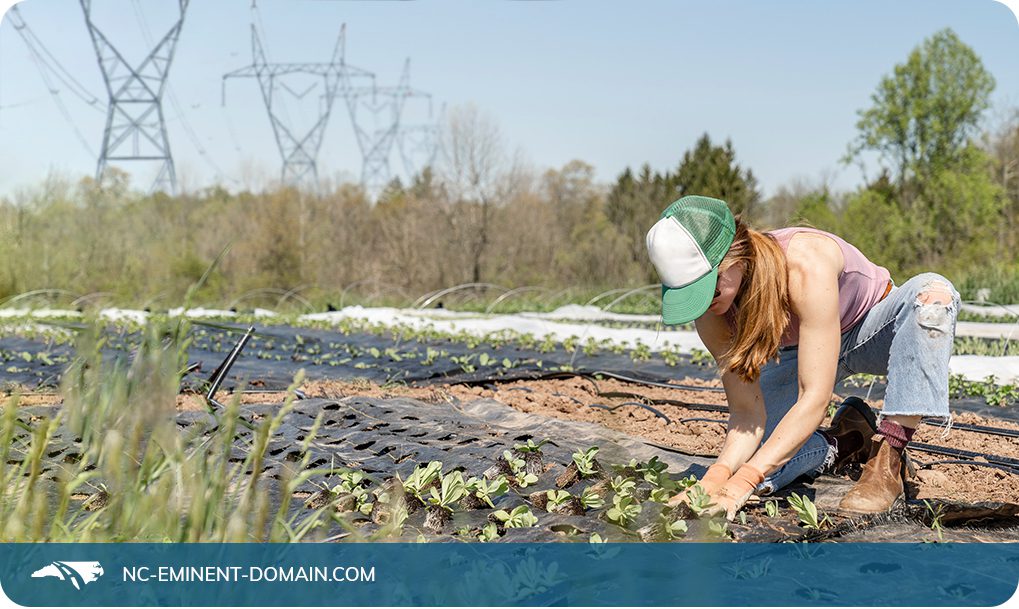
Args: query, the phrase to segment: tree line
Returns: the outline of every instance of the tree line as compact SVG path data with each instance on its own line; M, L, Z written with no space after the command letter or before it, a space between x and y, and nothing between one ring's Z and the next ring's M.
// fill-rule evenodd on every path
M853 192L836 192L825 184L790 183L764 199L752 170L739 162L734 144L703 135L680 156L674 169L655 171L649 166L624 170L612 184L597 183L591 166L578 159L556 169L535 171L509 152L497 125L472 105L453 110L442 131L441 158L406 185L395 180L374 202L356 185L342 184L317 193L279 186L258 192L230 192L218 186L169 198L166 194L143 195L131 189L126 174L112 171L101 185L88 178L76 182L56 175L38 187L0 200L0 298L36 289L61 288L78 294L103 293L125 305L176 301L223 254L202 292L205 301L223 303L243 293L266 288L371 294L400 302L434 289L467 282L488 282L508 286L576 287L590 291L655 282L644 248L644 233L666 204L687 193L720 197L760 228L804 224L839 233L902 281L918 271L935 270L950 276L970 299L983 287L991 288L990 300L1019 302L1019 113L985 128L994 80L973 50L947 29L923 41L877 85L869 107L859 110L856 139L849 143L843 161L864 166L865 182Z

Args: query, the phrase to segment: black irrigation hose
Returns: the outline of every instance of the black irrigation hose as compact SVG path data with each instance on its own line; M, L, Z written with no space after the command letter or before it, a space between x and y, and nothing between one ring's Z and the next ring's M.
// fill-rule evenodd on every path
M551 396L564 398L572 401L573 402L582 406L585 404L578 399L558 392L555 393L551 394Z
M660 398L656 399L648 398L641 394L625 392L600 392L599 395L603 397L634 398L646 400L653 404L660 405L665 404L689 409L716 412L729 412L728 406L684 402L679 400L665 399Z
M686 385L673 384L631 377L626 376L618 373L600 370L581 373L585 375L600 375L618 380L650 386L672 389L678 389L698 391L724 392L724 389L719 387L706 387Z
M985 459L987 463L1000 465L1014 469L1019 474L1019 459L1010 458L997 455L987 454L964 450L921 443L909 442L908 448L918 451L927 453L972 460L979 458Z
M922 469L927 469L939 465L951 465L955 464L962 465L969 465L986 467L1000 470L1015 474L1019 474L1019 469L1009 466L996 463L978 461L961 459L955 460L946 460L924 463L913 459L914 462L921 466Z
M594 403L588 404L588 406L606 410L611 412L620 407L625 406L637 406L645 409L651 412L665 421L667 425L672 423L670 418L660 411L642 402L631 401L629 402L624 402L614 406L598 403Z
M1019 430L986 426L957 423L953 422L950 427L955 429L1005 437L1015 437L1019 438ZM935 427L946 428L950 426L944 422L934 419L929 419L925 418L921 422Z
M680 419L679 423L700 422L705 422L718 423L723 425L727 425L728 421L727 419L721 419L701 418L693 417L691 418L686 418Z

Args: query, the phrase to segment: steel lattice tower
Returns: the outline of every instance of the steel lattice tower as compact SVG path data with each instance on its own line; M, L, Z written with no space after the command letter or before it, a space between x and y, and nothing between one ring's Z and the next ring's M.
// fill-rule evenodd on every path
M441 109L437 120L431 121L431 101L429 97L429 121L421 124L406 125L401 123L397 137L397 144L408 180L412 180L418 173L428 167L434 168L434 164L439 148L438 144L440 127L445 113L445 104Z
M427 94L414 90L409 87L410 69L410 60L406 59L398 86L392 87L355 87L349 84L345 95L351 119L363 156L362 185L371 197L377 196L387 185L390 179L389 158L400 128L400 119L406 100L411 97L431 97ZM370 129L359 122L359 112L362 108L371 116L373 124ZM380 117L385 121L380 128Z
M167 135L162 100L168 74L189 0L179 0L180 15L175 23L137 67L131 65L93 22L91 16L91 0L80 0L109 98L102 148L98 160L96 179L100 184L110 163L116 161L137 161L160 162L160 169L151 189L176 193L176 176Z
M284 183L295 184L306 184L310 181L317 185L317 157L334 102L341 86L345 87L355 78L370 78L374 83L374 75L370 72L345 64L345 24L341 29L331 61L326 63L268 63L261 43L254 25L251 25L253 64L223 75L223 103L225 104L226 79L238 77L254 77L258 80L279 151L283 160L281 178ZM292 94L298 96L282 83L282 77L296 74L319 76L324 80L324 91L317 122L302 136L294 132L276 112L274 102L281 86Z

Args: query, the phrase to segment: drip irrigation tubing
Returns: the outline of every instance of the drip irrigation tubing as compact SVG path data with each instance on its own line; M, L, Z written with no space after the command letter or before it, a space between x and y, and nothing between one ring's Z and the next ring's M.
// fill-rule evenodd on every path
M921 469L927 469L939 465L969 465L986 467L1008 472L1008 473L1019 474L1019 469L1009 466L996 463L971 460L962 459L944 460L931 462L927 463L912 459L913 462L920 466Z
M672 384L663 382L637 378L628 376L614 372L601 370L594 370L596 371L581 372L577 374L591 377L599 375L619 380L649 386L673 389L678 389L696 391L723 392L724 394L724 389L719 387L710 387L676 384Z
M978 425L964 424L954 422L950 425L936 419L925 419L920 420L922 423L936 427L957 429L990 435L1019 438L1019 430Z
M612 411L623 406L637 406L649 411L658 417L664 420L667 425L672 423L670 418L660 411L644 403L635 401L630 401L611 406L599 403L592 403L587 405L587 406L606 410L611 412Z
M984 459L988 463L1000 465L1010 468L1016 473L1019 473L1019 459L1011 458L997 455L987 454L971 451L922 443L909 442L908 448L918 451L933 454L972 460L978 459Z
M611 392L599 392L598 395L602 397L609 397L639 399L645 400L653 405L669 405L686 408L693 410L697 410L713 412L730 412L727 406L698 403L693 403L663 398L649 398L640 394L634 393L609 391Z

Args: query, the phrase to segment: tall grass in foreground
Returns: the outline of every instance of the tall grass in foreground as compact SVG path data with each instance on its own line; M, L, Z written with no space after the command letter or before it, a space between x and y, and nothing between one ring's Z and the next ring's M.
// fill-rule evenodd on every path
M269 440L292 405L297 378L277 415L254 424L239 418L239 400L233 400L210 428L195 424L181 431L175 423L176 401L186 350L186 323L173 320L167 324L148 326L132 361L102 361L99 326L82 332L77 359L66 374L62 387L65 403L50 416L30 418L20 414L16 396L4 403L0 415L0 541L192 541L295 541L314 536L332 516L323 510L302 510L288 517L293 489L322 470L307 471L308 450L319 425L303 440L303 458L277 480L264 480L262 474ZM279 493L278 501L272 502L270 493Z

